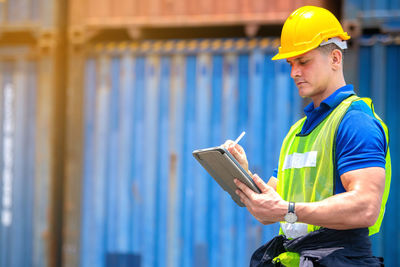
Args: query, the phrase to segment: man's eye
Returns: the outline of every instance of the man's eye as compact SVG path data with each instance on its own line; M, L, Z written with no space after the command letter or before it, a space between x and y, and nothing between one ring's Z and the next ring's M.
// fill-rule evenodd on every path
M308 60L304 61L299 61L300 66L301 65L305 65L308 61Z

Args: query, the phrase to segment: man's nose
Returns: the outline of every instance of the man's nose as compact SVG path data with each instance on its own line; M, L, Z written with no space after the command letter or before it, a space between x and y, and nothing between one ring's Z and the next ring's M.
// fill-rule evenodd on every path
M291 68L291 78L300 77L301 71L300 73L300 69L296 66L294 64Z

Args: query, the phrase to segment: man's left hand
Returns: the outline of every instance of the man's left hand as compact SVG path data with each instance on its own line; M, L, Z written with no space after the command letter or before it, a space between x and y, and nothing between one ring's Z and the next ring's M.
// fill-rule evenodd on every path
M235 183L238 188L236 191L236 193L252 215L260 222L265 225L274 223L280 221L284 221L284 216L287 212L288 203L282 199L278 193L270 186L265 183L256 173L252 177L255 183L261 191L261 193L257 193L252 190L244 184L237 179L235 179Z

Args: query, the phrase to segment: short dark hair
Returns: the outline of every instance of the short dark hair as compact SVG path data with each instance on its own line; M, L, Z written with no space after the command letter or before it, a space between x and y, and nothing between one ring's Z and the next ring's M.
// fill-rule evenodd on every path
M320 45L317 49L321 51L322 53L326 54L326 55L331 53L332 51L336 49L340 51L342 54L342 61L344 57L344 50L342 49L334 43L332 43L325 45L321 46Z

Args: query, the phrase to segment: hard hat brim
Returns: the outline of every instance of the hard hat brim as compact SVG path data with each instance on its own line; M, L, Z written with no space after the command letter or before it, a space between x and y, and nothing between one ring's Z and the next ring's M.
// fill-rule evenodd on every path
M318 47L318 45L314 47L313 47L300 51L294 51L286 53L279 53L272 57L272 60L277 60L289 58L298 56L306 53Z
M320 46L320 43L317 44L317 45L309 47L309 48L303 50L297 51L293 51L285 53L281 53L279 52L271 59L273 60L277 60L289 58L298 56L308 52ZM344 33L347 35L340 36L342 40L346 41L347 40L351 37L346 34L348 33Z

